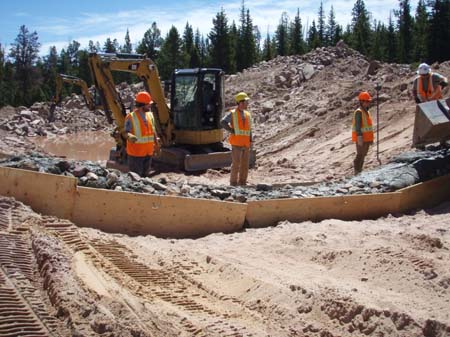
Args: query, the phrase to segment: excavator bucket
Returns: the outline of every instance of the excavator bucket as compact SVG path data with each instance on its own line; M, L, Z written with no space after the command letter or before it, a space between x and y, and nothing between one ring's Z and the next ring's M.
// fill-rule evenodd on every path
M450 139L450 118L449 109L450 99L446 100L438 100L422 103L417 105L415 119L413 135L413 147L422 147L425 145L432 143L445 141Z

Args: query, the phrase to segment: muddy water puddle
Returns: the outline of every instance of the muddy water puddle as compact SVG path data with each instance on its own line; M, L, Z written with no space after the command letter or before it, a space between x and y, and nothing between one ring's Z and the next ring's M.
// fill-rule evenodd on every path
M111 148L115 146L115 142L108 132L104 131L85 131L71 134L48 136L50 137L40 136L30 138L30 140L34 142L44 150L49 153L69 159L78 160L85 160L105 162L108 159Z

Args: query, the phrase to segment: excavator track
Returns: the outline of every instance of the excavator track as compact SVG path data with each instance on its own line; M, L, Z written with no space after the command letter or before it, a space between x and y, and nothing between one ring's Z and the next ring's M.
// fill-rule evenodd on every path
M249 331L243 324L239 324L239 316L244 315L255 315L251 311L241 305L238 299L222 296L213 291L209 292L183 272L187 270L194 273L199 272L193 269L196 265L189 265L177 264L175 268L166 270L151 268L133 259L132 254L126 247L114 241L105 242L98 240L89 241L82 237L78 228L68 221L46 217L42 224L46 231L60 239L75 252L82 251L92 262L95 266L113 277L119 282L124 282L127 288L140 297L153 304L161 302L172 311L189 313L190 317L194 316L195 320L190 320L181 315L179 320L180 330L196 336L218 335L223 336L255 336L259 333ZM218 312L216 308L216 302L227 302L230 306L230 312ZM125 282L123 278L131 280Z
M24 223L27 219L39 217L31 213L29 208L11 198L0 197L0 337L10 337L17 336L26 337L65 336L58 333L66 330L54 315L54 310L51 306L48 298L42 292L43 284L38 272L30 237L30 225Z

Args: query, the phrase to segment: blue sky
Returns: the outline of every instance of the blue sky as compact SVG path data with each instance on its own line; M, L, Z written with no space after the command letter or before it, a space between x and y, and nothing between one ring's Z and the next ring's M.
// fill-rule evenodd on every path
M86 47L89 40L99 41L102 46L107 37L115 38L123 45L127 27L134 47L154 20L157 24L164 37L172 25L178 28L181 35L188 20L194 29L198 28L205 36L211 30L213 17L223 7L230 23L234 20L238 23L241 0L215 1L193 0L155 0L151 1L119 0L98 1L76 0L68 1L58 0L0 0L0 10L2 17L0 24L0 42L7 50L17 35L21 25L25 24L30 31L37 31L41 45L41 55L47 55L50 46L55 45L59 51L73 40L80 42L82 47ZM245 2L254 22L259 28L264 38L268 29L271 34L278 24L284 10L292 20L298 8L304 26L316 19L320 1L266 0L254 0ZM331 6L334 7L337 21L344 26L351 21L351 11L356 0L339 0L329 1L323 0L324 12L328 16ZM387 22L391 9L398 9L398 0L366 0L365 4L374 19Z

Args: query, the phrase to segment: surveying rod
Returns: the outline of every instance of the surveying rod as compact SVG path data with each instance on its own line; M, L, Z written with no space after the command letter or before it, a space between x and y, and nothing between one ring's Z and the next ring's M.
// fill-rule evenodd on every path
M380 83L377 83L375 87L377 99L376 105L377 103L377 138L377 160L380 165L381 165L381 161L379 157L379 128L380 124L379 111L379 91L380 91L382 87Z

